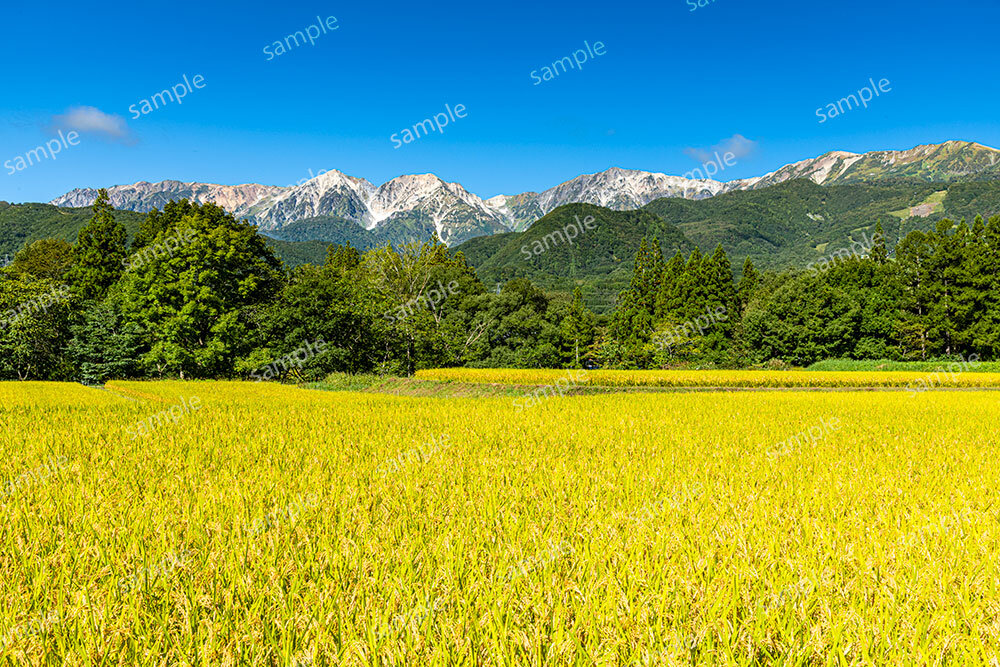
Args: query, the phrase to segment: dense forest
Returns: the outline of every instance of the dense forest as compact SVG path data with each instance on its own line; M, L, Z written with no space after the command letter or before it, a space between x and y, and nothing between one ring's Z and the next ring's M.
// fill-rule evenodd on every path
M137 221L112 209L103 190L73 245L62 238L39 239L24 246L0 272L0 379L103 381L120 378L178 378L319 379L332 372L407 374L425 366L666 368L689 365L726 367L802 365L829 358L921 360L977 354L982 359L1000 359L1000 217L959 224L943 219L932 231L912 231L890 250L880 224L868 242L832 253L806 270L758 271L748 257L737 281L723 246L706 255L644 212L622 213L623 223L650 235L639 240L629 281L605 315L588 310L579 291L550 293L527 278L512 278L489 290L462 253L435 240L358 250L348 244L329 245L323 265L305 264L288 269L252 224L238 220L216 205L175 201ZM588 249L594 262L603 261L597 245Z

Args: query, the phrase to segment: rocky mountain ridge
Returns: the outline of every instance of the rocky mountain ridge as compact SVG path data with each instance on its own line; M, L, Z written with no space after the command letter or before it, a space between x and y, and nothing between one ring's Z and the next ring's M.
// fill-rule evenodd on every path
M1000 178L1000 151L972 142L949 141L942 144L930 144L903 151L876 151L862 154L835 151L788 165L759 177L724 182L707 179L694 180L678 176L614 167L599 173L582 175L538 193L530 192L482 199L459 184L447 182L433 174L399 176L379 186L336 170L326 171L299 185L282 187L256 184L224 185L167 180L157 183L141 182L107 188L115 208L142 212L161 207L171 199L187 198L199 202L215 202L240 217L251 219L266 234L280 236L283 228L298 221L327 218L352 221L367 230L398 228L396 236L423 238L433 232L451 246L474 237L527 229L537 220L565 203L589 203L616 210L634 210L660 198L703 199L734 190L753 190L801 178L825 185L900 178L927 181ZM89 206L98 194L95 188L76 189L51 201L54 205L70 207Z

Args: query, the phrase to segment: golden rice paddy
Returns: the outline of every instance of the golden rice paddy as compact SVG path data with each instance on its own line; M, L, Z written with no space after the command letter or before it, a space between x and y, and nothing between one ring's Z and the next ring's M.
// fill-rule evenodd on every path
M609 387L657 387L670 388L693 387L750 388L891 388L908 389L917 393L939 388L1000 388L1000 373L968 372L966 363L946 364L934 372L890 371L756 371L734 370L674 370L656 371L525 369L474 369L456 368L420 370L415 373L418 379L441 381L525 385L555 385L560 384Z
M0 384L0 601L0 651L9 664L96 665L821 665L997 664L1000 641L999 413L995 392L785 392L612 394L543 398L526 406L509 398L418 398L314 391L269 383L115 383L104 390L40 383ZM468 374L464 381L511 376L509 371Z

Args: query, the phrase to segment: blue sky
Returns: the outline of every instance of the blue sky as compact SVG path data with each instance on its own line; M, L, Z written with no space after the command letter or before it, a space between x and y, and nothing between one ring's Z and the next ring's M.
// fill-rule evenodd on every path
M758 175L829 150L901 149L958 138L1000 147L996 112L1000 87L989 37L1000 25L1000 5L984 0L953 0L948 3L846 1L833 3L715 0L693 11L688 1L563 3L554 7L535 2L323 3L290 0L274 2L144 4L140 3L19 3L6 7L0 34L7 55L0 76L0 163L21 156L52 137L61 117L82 106L100 110L103 130L81 132L79 144L21 171L0 170L0 200L46 201L73 188L171 179L232 184L252 182L287 185L331 167L379 184L400 174L432 172L484 197L544 189L576 176L616 166L682 175L699 164L690 155L739 135L753 142L753 149L716 177L722 180ZM890 79L892 90L863 107L819 124L816 110L863 87L869 79ZM397 149L389 137L445 109L463 103L468 115ZM201 74L204 87L135 120L128 108L183 80ZM338 28L268 61L263 48L318 21L335 15ZM585 46L603 42L606 53L537 86L530 75Z

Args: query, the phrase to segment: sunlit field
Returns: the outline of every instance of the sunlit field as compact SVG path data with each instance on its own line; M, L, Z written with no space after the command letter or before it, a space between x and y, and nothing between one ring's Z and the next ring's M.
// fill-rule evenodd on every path
M415 376L420 379L455 382L538 385L564 384L585 386L622 387L654 387L675 388L684 387L771 388L887 388L911 389L915 393L937 388L1000 388L1000 373L973 372L968 362L942 363L939 368L920 372L908 371L772 371L720 370L667 370L663 371L520 369L483 369L455 368L418 370Z
M999 411L995 392L807 392L663 393L517 398L419 398L311 390L265 383L113 382L104 390L53 384L0 384L0 508L0 639L6 664L355 665L996 664L1000 636Z

